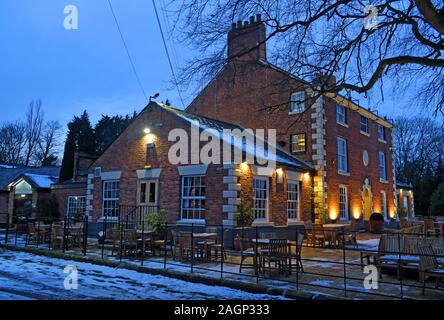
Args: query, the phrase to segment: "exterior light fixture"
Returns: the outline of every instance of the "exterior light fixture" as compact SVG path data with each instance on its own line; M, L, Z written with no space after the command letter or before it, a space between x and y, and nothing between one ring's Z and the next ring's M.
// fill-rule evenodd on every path
M277 178L277 182L279 183L283 183L283 176L284 172L282 168L277 168L279 169L276 169Z
M308 172L306 172L306 174L305 172L303 176L305 181L308 181L310 177L310 173Z
M361 214L359 208L355 208L353 211L353 216L355 220L358 220L360 218Z
M277 170L276 168L276 173L281 176L282 176L284 172L282 168L278 168Z
M248 163L249 162L245 161L241 163L241 169L242 171L246 171L248 168Z
M145 129L144 127L144 133L146 134L150 134L151 132L150 128L146 127Z
M329 217L331 221L335 221L338 217L337 211L333 209L333 210L330 211L329 216Z

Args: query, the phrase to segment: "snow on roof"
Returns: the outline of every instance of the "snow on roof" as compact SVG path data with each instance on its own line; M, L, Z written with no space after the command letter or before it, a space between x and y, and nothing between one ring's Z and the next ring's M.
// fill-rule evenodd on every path
M42 175L26 173L23 175L28 178L34 183L37 188L50 188L52 184L57 182L58 181L58 177L54 176Z
M4 164L0 164L0 168L5 169L12 169L17 168L16 166L12 165Z
M232 136L223 135L223 130L231 130L238 129L247 134L252 142L257 141L251 145L248 143L242 144L242 150L249 155L260 159L260 162L264 162L264 160L275 161L278 163L300 168L306 170L311 170L315 168L310 164L290 154L286 151L274 145L269 144L266 140L252 132L249 133L245 128L232 124L189 113L160 103L156 103L162 108L172 113L193 125L197 126L201 129L206 131L220 138L226 143L233 145L236 149L237 146L232 142ZM275 150L275 159L273 159L272 151ZM258 140L262 143L257 143Z

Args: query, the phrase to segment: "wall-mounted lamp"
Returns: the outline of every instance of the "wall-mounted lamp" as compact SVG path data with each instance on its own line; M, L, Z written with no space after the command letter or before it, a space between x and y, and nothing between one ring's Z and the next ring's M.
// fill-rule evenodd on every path
M159 97L161 95L159 93L155 93L154 95L149 97L149 102L153 101L151 100L154 99L155 99Z
M144 127L144 133L146 134L150 134L151 132L150 128L146 127L145 129Z
M245 161L241 163L241 170L245 172L248 168L248 163L249 162Z
M306 173L305 172L303 176L304 180L304 181L308 181L310 177L310 173L308 172L307 172Z
M284 172L282 168L278 168L277 170L276 168L277 179L277 183L283 183L283 178Z

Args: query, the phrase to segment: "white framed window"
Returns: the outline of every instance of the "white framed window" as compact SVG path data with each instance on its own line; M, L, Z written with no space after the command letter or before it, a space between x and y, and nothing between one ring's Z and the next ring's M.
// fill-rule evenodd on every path
M288 180L287 183L287 212L288 220L299 220L300 206L299 196L300 192L299 181L292 181Z
M84 215L86 211L86 197L84 196L68 196L67 211L67 215L68 217L72 217L80 215Z
M295 92L291 94L291 99L290 114L299 113L303 112L305 109L305 92L303 91L298 91L300 92Z
M103 201L102 212L103 216L114 217L118 217L119 201L119 196L120 182L117 180L111 180L109 181L103 181Z
M294 153L305 152L306 150L306 134L304 133L299 133L297 134L292 134L290 137L291 142L290 144L291 152Z
M384 191L381 191L381 209L381 213L386 220L388 219L387 201L386 194Z
M338 163L338 171L341 173L348 173L348 163L347 146L347 142L345 139L338 137L337 139L337 143Z
M268 214L269 192L269 178L265 177L253 177L253 207L252 209L255 215L255 219L260 220L267 220Z
M340 219L343 220L348 220L349 218L349 211L348 198L347 187L342 185L340 185L339 188L339 209Z
M364 133L369 134L369 119L366 117L361 115L360 118L360 131Z
M205 176L199 175L194 176L182 176L181 206L181 219L186 219L199 220L204 219L204 215L206 207L206 189Z
M343 124L347 124L346 109L345 107L339 104L337 104L336 107L336 119L338 123Z
M379 165L380 175L380 179L384 181L387 181L386 164L386 160L385 153L383 152L379 152Z
M157 205L158 185L157 187L158 183L157 180L143 180L145 181L140 181L139 186L139 204L142 205L148 205L153 206Z
M378 139L382 141L386 141L385 128L385 127L379 124L377 126Z

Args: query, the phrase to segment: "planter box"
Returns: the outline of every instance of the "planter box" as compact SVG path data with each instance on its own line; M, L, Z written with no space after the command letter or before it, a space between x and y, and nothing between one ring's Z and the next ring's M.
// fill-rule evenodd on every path
M384 221L371 221L371 219L369 223L370 227L370 232L374 234L379 234L383 233L384 229Z

